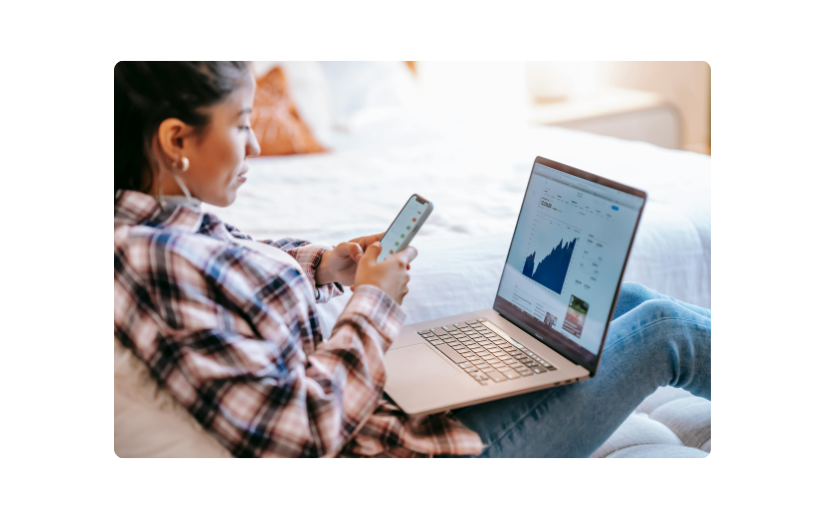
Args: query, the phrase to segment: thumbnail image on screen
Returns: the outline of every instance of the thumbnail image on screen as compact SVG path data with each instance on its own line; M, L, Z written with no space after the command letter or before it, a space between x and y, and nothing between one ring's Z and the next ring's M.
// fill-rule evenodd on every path
M582 331L584 327L585 318L589 308L588 304L575 296L571 296L565 319L563 326L563 329L576 337L581 337Z

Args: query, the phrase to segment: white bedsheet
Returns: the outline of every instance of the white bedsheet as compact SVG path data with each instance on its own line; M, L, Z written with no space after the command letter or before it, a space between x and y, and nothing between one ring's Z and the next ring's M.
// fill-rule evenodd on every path
M359 129L358 134L340 134L332 136L333 153L250 159L249 179L233 205L227 208L205 208L257 238L296 237L330 245L358 236L384 231L411 193L417 192L433 201L436 210L413 242L420 255L412 264L410 291L403 305L410 323L490 307L494 298L534 158L539 155L646 190L650 197L623 280L641 283L690 303L711 307L710 157L573 131L546 127L500 128L472 127L407 118L377 123ZM348 299L348 294L322 306L322 328L326 335Z

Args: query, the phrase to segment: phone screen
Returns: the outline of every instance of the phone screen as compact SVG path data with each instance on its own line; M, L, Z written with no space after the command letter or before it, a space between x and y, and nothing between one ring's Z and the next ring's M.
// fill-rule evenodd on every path
M409 243L412 237L425 220L428 215L429 203L420 201L416 196L412 196L408 202L396 219L381 239L382 251L378 257L376 262L380 262L397 252L404 249Z

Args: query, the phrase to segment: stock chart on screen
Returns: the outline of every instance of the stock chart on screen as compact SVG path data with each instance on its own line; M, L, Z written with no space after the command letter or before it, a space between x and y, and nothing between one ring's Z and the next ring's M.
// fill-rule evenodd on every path
M535 251L525 259L524 267L522 273L527 277L555 292L561 294L563 285L567 274L575 245L575 239L566 243L562 239L554 249L538 263L538 267L535 266L536 253Z

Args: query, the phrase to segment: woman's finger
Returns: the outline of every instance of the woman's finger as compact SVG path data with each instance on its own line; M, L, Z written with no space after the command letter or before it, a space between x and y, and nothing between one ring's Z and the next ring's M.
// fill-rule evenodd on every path
M384 233L379 233L377 234L365 237L365 242L367 246L373 242L378 241L382 238Z
M351 242L346 242L342 244L345 251L345 254L354 261L357 262L363 257L363 250L361 246L357 243Z
M406 264L409 265L410 262L416 258L417 254L417 249L411 246L400 252L396 253L396 256L400 259Z
M374 242L379 241L383 237L383 233L373 235L365 236L361 237L351 240L351 242L359 244L364 249Z

